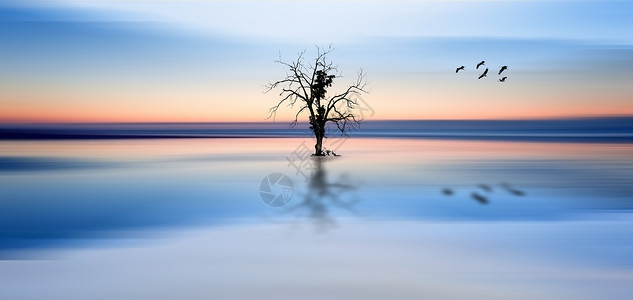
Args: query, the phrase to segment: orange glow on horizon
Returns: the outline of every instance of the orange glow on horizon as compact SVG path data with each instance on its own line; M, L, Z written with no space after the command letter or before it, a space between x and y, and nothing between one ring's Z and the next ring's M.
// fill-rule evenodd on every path
M141 91L131 92L119 95L96 93L85 93L66 95L62 93L43 96L42 92L14 93L1 100L0 123L108 123L181 122L291 122L298 107L291 108L282 106L274 120L268 117L268 111L279 99L272 94L264 94L254 90L240 94L230 94L216 91L185 93L174 91L149 95ZM424 95L413 95L396 86L387 86L363 98L375 113L371 116L365 115L365 120L443 120L523 119L563 118L597 116L633 115L633 102L629 101L623 93L615 93L597 103L598 95L592 92L580 95L540 90L530 93L524 91L525 87L503 90L473 89L453 91L445 87L433 86L424 90ZM305 112L298 120L305 123L308 118ZM25 99L20 101L12 99Z
M38 115L32 114L7 114L3 112L0 116L0 123L160 123L235 122L263 122L290 123L294 119L284 118L266 118L266 114L258 118L254 115L233 115L227 114L220 116L213 114L206 116L202 114L161 114L143 115L97 114L59 114L51 113ZM610 109L583 111L578 110L573 112L558 110L551 110L546 113L535 113L503 111L498 114L491 113L474 115L466 112L462 114L403 114L399 116L381 114L364 119L364 121L381 120L488 120L525 119L572 118L593 117L626 116L633 115L633 110L621 111ZM307 115L299 119L299 122L308 122Z

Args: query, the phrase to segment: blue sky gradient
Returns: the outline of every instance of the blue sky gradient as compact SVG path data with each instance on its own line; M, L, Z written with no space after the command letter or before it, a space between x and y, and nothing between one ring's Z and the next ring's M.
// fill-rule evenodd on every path
M633 1L299 1L0 1L0 93L1 121L263 121L276 98L274 93L263 94L263 85L284 75L282 67L272 62L279 57L292 60L298 51L332 43L337 49L331 58L340 66L343 77L334 84L350 82L360 67L369 73L372 93L367 96L379 119L523 118L623 114L633 114L633 106L627 98L633 91L630 84L633 70ZM499 86L496 76L479 81L473 65L484 59L494 75L501 65L509 65L507 85ZM466 64L466 71L459 77L454 74L454 68ZM292 118L292 109L280 113L281 120Z

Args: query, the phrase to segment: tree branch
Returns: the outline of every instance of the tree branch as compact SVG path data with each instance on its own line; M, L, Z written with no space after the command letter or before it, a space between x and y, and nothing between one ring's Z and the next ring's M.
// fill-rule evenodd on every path
M358 126L360 122L359 115L355 114L358 110L359 102L357 97L364 93L369 93L366 89L368 85L365 74L362 69L358 72L356 80L342 92L334 95L328 99L325 95L329 92L335 78L341 77L337 67L328 59L328 55L335 49L330 45L327 49L316 46L317 54L311 64L304 64L305 50L298 53L297 59L290 62L281 61L281 55L276 62L284 66L286 78L265 85L265 93L278 89L281 99L276 105L270 108L270 117L275 117L280 106L285 103L292 107L299 101L303 102L296 113L290 127L298 125L299 117L304 111L308 110L310 114L309 119L311 127L318 141L315 155L323 155L320 146L328 122L333 122L341 133L346 135L349 130Z

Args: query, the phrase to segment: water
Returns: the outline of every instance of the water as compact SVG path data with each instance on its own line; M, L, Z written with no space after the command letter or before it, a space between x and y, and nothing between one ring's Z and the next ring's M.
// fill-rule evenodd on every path
M575 141L571 143L403 138L370 138L330 139L329 146L343 156L318 159L304 157L303 147L311 148L312 141L307 137L268 138L0 140L0 299L267 299L384 299L388 297L403 299L628 299L633 291L633 145L619 141L607 143ZM260 196L261 182L271 173L285 174L292 183L290 202L280 208L266 205ZM274 192L283 194L283 187L276 186Z

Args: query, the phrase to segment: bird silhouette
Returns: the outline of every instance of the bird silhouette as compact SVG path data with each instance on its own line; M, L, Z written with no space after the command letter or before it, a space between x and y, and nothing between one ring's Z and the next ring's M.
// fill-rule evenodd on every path
M500 79L499 78L499 82L506 82L504 81L508 78L506 77L504 77Z
M509 68L505 65L503 66L502 66L498 73L498 75L501 75L502 72L508 69Z
M484 77L487 77L488 69L487 67L484 72L477 78L480 79Z
M465 68L465 66L461 66L456 69L456 73L457 73L461 70L464 70Z
M480 66L485 65L485 61L481 61L481 62L477 64L476 68L477 70Z

